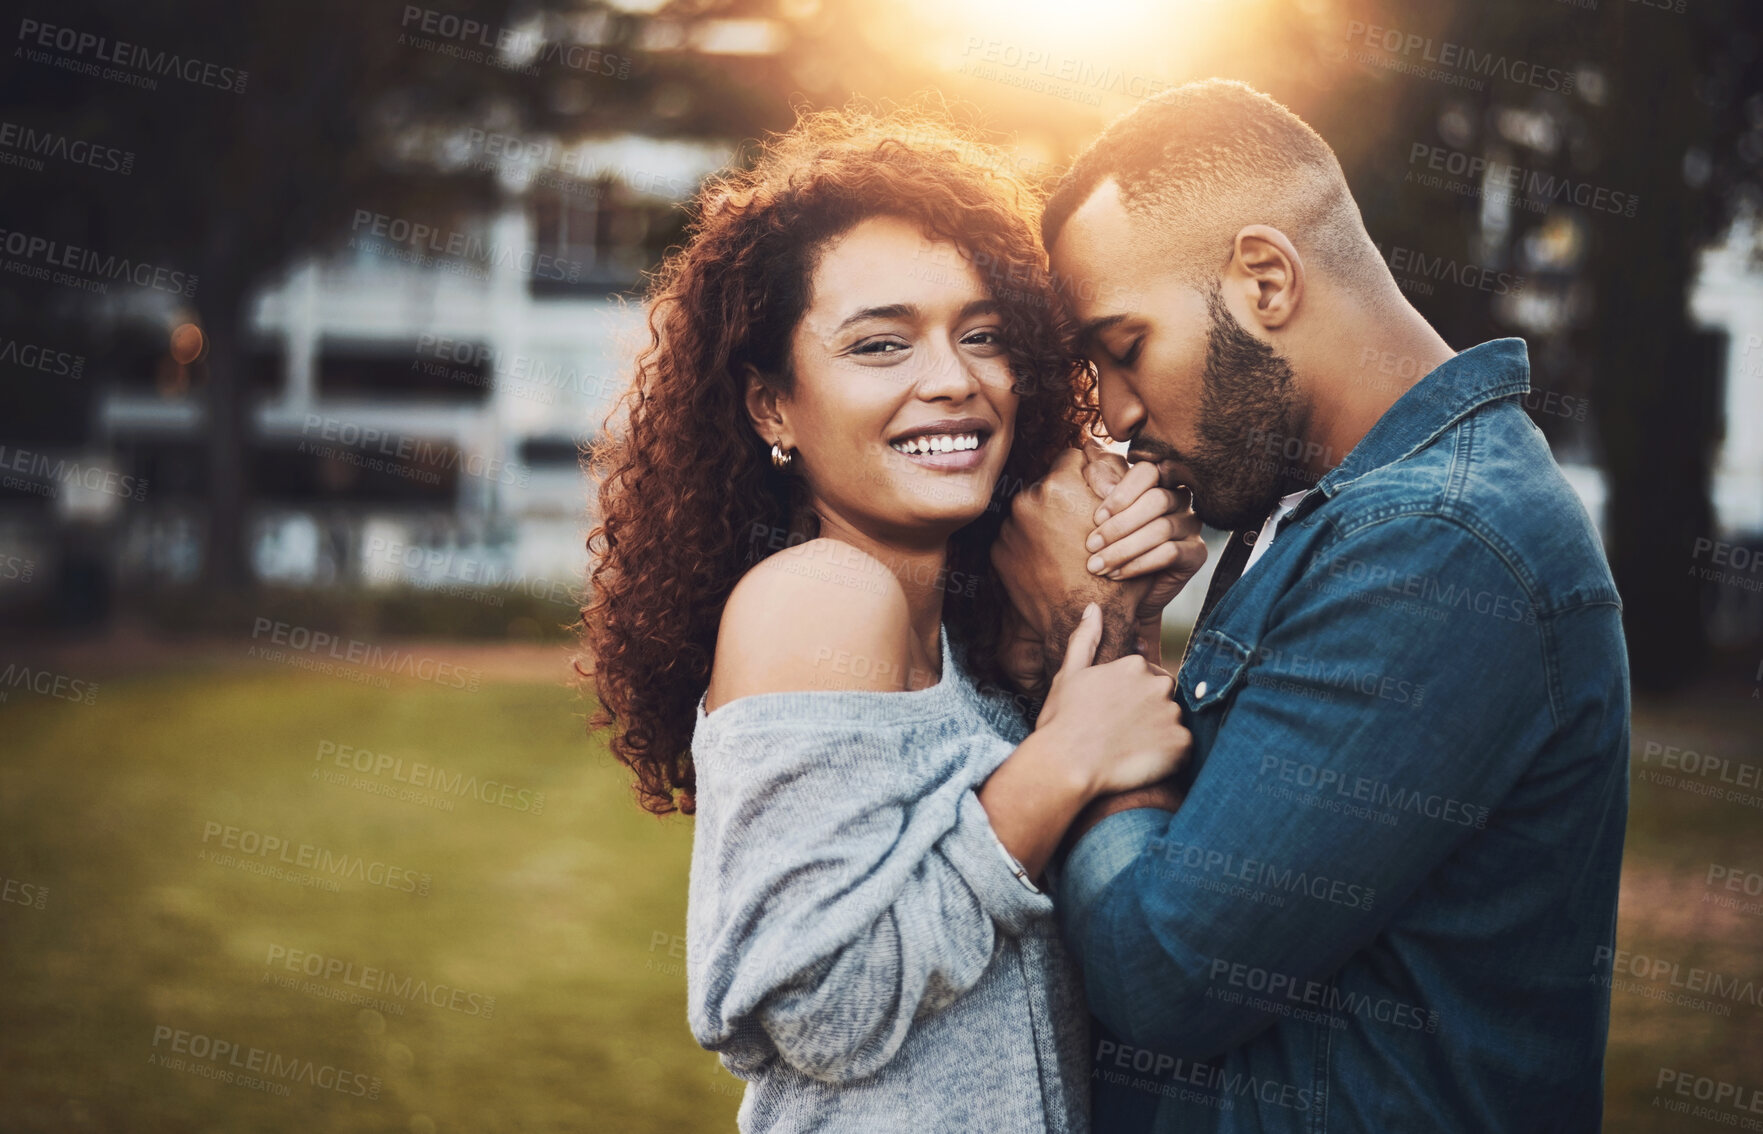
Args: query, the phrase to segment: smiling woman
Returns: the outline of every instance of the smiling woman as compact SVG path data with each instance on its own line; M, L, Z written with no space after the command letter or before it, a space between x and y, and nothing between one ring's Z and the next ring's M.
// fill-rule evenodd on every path
M728 174L700 193L688 245L661 267L650 296L651 339L616 430L594 451L602 521L590 539L593 593L582 622L601 706L593 726L612 729L612 751L634 771L642 802L656 812L693 809L689 747L696 706L709 681L723 609L741 576L775 551L819 537L828 524L844 535L870 525L928 524L925 541L947 545L947 572L983 581L946 610L953 635L981 659L992 656L1004 609L986 554L1000 519L993 488L1031 483L1079 439L1087 411L1086 373L1070 355L1032 223L1035 193L1005 174L1009 161L944 120L903 113L885 117L822 111L771 143L753 169ZM955 451L957 433L975 437L975 448Z

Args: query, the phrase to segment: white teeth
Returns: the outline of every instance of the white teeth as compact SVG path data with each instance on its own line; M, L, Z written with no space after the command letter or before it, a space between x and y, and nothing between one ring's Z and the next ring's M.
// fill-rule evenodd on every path
M898 451L911 455L965 451L976 449L980 446L980 439L977 433L970 434L922 436L904 441L891 443L891 447Z

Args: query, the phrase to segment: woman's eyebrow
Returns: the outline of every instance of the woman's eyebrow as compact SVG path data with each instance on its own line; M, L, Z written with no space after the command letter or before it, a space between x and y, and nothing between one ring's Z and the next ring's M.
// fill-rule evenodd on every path
M913 304L891 304L864 308L855 312L842 321L835 330L835 334L860 321L878 318L916 318L920 311Z

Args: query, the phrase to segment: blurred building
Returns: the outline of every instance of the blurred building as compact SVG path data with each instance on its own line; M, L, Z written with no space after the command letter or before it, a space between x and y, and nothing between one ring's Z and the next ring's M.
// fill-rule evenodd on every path
M454 226L358 212L341 254L306 260L256 297L247 367L255 408L251 447L251 544L256 571L266 581L306 585L505 585L535 580L574 582L581 578L589 504L578 456L624 385L642 326L640 307L623 301L679 231L679 202L732 156L728 148L631 136L576 143L506 139L475 131L454 141L452 160L493 174L505 192L498 211ZM205 474L203 399L162 383L121 382L103 390L94 441L152 487L153 506L119 509L122 576L139 581L193 582L201 562L202 506L196 486Z

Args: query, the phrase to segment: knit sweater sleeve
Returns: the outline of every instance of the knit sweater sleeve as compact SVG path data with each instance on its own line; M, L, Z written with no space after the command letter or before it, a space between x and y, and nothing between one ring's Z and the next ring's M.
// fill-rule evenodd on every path
M915 1018L944 1008L977 982L990 962L999 934L1020 934L1033 919L1051 914L1050 899L1016 875L974 792L1014 745L990 730L938 721L903 722L881 713L825 719L748 713L693 748L699 783L687 935L689 1019L696 1037L738 1075L778 1056L805 1074L834 1083L859 1079L880 1070L898 1052Z

